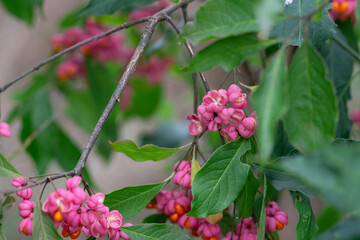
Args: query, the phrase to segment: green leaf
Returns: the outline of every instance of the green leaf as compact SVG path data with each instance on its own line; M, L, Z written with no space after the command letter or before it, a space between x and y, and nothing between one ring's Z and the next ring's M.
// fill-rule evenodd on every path
M360 199L360 192L353 190L360 188L360 164L359 160L360 152L360 145L355 143L349 144L336 144L330 147L321 150L307 156L296 156L287 158L282 164L287 171L299 180L316 191L322 199L330 204L335 206L342 211L355 211L360 217L360 202L357 200Z
M223 235L225 236L228 232L232 231L233 223L233 218L228 212L224 211L223 214L223 218L217 223L220 227ZM238 218L236 219L235 220L235 224L237 224L239 220Z
M57 239L61 240L62 238L58 233L52 220L48 214L44 213L41 209L41 203L39 199L38 200L37 198L36 203L34 210L33 221L33 236L32 234L33 239L44 240L52 240Z
M289 43L291 45L300 46L304 42L306 25L304 25L304 19L298 18L300 19L288 19L280 21L277 23L271 32L270 36L273 38L280 38L284 39L295 33ZM322 21L312 21L309 23L308 36L310 41L314 46L319 47L336 32L336 25L332 19L329 16L327 8L325 7L322 12ZM292 17L304 17L311 13L314 9L314 0L293 0L293 3L285 6L285 14Z
M314 238L318 229L312 209L310 199L305 196L301 194L300 195L301 199L300 200L296 199L295 202L295 207L297 210L299 214L299 219L296 228L296 239L299 240L309 240Z
M167 158L178 152L181 148L163 148L152 145L151 144L145 145L140 148L138 148L136 144L133 142L129 140L121 140L110 144L111 149L116 152L120 152L123 153L135 161L140 162L152 160L150 161L159 161Z
M165 223L168 218L168 216L162 213L157 213L159 214L155 214L147 216L143 221L143 223Z
M90 0L89 4L78 14L78 16L93 15L105 15L112 14L117 11L122 11L123 13L127 13L131 11L136 9L141 8L152 3L156 1L157 0L120 0L122 1L114 0Z
M186 215L200 218L204 218L210 215L218 213L222 211L230 205L237 197L245 185L250 166L241 162L240 158L248 151L251 149L251 144L249 139L240 139L226 144L217 149L210 157L206 163L196 175L192 187L193 199L191 203L191 211Z
M287 76L285 58L285 50L282 49L267 67L262 75L260 85L253 95L252 98L258 121L258 126L257 133L259 144L260 160L268 160L272 152L275 141L276 128L275 127L278 120L283 117L286 112L288 103L286 94L287 92Z
M342 220L335 225L327 231L322 234L318 237L317 236L316 240L330 240L328 239L335 240L355 240L360 238L360 230L359 226L360 224L360 220L359 218L354 216L350 216Z
M263 188L264 186L263 195L261 210L259 222L258 232L257 236L257 240L264 240L265 238L265 234L266 216L266 211L265 211L267 192L267 180L265 175L264 174L263 181Z
M168 239L175 240L190 240L190 237L182 230L177 226L176 225L164 224L138 224L140 225L135 225L127 227L122 227L121 230L125 233L133 240L170 240Z
M17 171L15 167L13 167L9 161L0 153L0 177L22 177L23 175Z
M327 230L333 226L339 221L340 221L342 217L340 213L336 208L332 206L328 206L321 212L317 219L317 224L319 228L318 232L317 230L317 235L319 235Z
M289 68L289 109L284 119L284 124L291 144L302 152L308 152L330 143L334 139L337 117L338 114L336 104L336 100L334 95L335 91L331 82L326 79L326 70L322 59L310 45L306 43L298 50L293 58Z
M2 3L7 11L19 19L29 24L32 24L34 16L34 11L33 1L25 0L1 0Z
M188 67L186 67L185 71L196 72L201 72L213 69L216 66L221 66L225 71L229 71L233 69L242 63L242 62L255 53L272 45L277 43L277 40L272 40L260 41L253 33L244 35L222 39L206 47L197 53L195 55L191 60Z
M327 67L329 71L328 77L333 83L336 89L336 94L339 98L339 120L337 125L336 134L336 138L349 138L352 126L352 121L348 119L348 114L347 103L351 98L350 86L349 86L351 77L353 70L353 66L354 62L352 56L346 51L335 41L331 41L327 44L324 44L320 50L320 52L324 59L326 63ZM337 37L346 42L346 40L340 32L336 34Z
M253 172L250 170L247 177L246 184L242 191L240 193L235 203L235 206L238 211L238 213L239 217L243 219L247 218L251 216L253 211L253 205L254 201L259 185L259 181L256 177L255 179Z
M168 179L160 183L147 185L133 186L123 188L112 192L106 195L105 199L104 204L109 207L110 210L118 210L122 215L125 219L129 219L133 217L143 209L156 195L166 184L170 180Z
M241 0L234 1L232 0L209 0L196 12L196 21L187 23L184 28L183 36L191 41L195 45L201 42L215 38L222 38L242 33L256 31L258 30L258 26L254 11L255 5L255 1Z
M261 168L261 170L266 176L268 181L274 186L276 190L281 191L285 189L287 189L293 191L297 191L303 193L305 196L312 197L316 195L314 191L313 191L307 186L302 183L292 176L287 173L278 171L271 169L265 169ZM286 161L286 158L283 160Z

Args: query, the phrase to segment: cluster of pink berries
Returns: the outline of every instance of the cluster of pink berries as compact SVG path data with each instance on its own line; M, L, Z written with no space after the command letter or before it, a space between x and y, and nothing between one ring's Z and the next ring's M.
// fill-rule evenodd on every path
M355 12L357 4L357 0L333 0L331 5L331 9L329 10L329 14L332 19L335 20L339 19L341 21L347 21L351 16L352 20L352 23L355 24Z
M233 84L227 90L223 89L209 91L203 98L202 104L198 106L197 111L198 111L198 115L193 114L187 118L191 121L188 127L189 133L194 136L198 135L207 127L209 131L214 132L220 130L220 134L230 141L237 139L239 135L245 138L250 138L255 132L257 125L257 121L255 117L255 113L253 113L248 117L246 117L244 110L247 104L246 95L237 85ZM233 107L226 107L230 102Z
M3 122L1 123L0 124L0 135L6 137L11 137L11 134L10 127L7 123Z
M172 3L168 0L160 0L162 1L158 1L151 5L140 9L135 10L131 12L130 11L129 17L131 20L135 20L146 17L154 15L157 12L165 8L171 4Z
M177 223L182 228L190 229L193 236L202 236L204 240L230 240L231 238L235 240L256 240L257 236L257 227L256 223L252 217L242 219L236 227L236 233L228 232L225 237L221 238L221 229L217 222L221 220L222 214L218 215L218 214L201 219L190 217L186 215L191 209L191 202L192 198L191 191L191 161L183 161L175 163L174 170L177 169L173 179L174 184L182 187L181 192L177 192L175 186L174 190L170 191L163 190L145 207L149 209L154 208L163 213L169 216L169 220L173 223ZM272 201L273 202L268 202L265 208L266 212L266 232L273 233L276 229L281 231L288 222L288 217L285 212L281 211L277 203Z
M76 176L66 181L66 189L56 189L56 191L51 193L42 206L42 211L49 215L57 228L62 225L62 236L74 239L78 238L82 231L87 238L90 235L96 238L107 236L113 240L117 240L121 238L127 240L131 239L120 229L124 226L131 226L131 223L123 223L123 216L116 210L111 211L103 203L106 196L102 193L97 193L89 197L79 185L82 177ZM32 224L33 210L35 206L35 202L29 200L32 195L32 191L30 187L17 193L17 195L25 199L19 204L20 214L24 219L19 226L19 232L28 235L32 235ZM14 178L12 185L19 188L25 186L27 182L22 178Z
M283 230L284 226L288 224L288 217L285 212L281 211L277 203L273 201L267 203L267 206L265 207L266 213L266 222L265 231L271 233L275 232L277 230ZM241 220L239 224L237 224L235 233L228 232L225 237L220 240L230 240L232 235L233 240L257 240L257 227L256 223L252 217Z

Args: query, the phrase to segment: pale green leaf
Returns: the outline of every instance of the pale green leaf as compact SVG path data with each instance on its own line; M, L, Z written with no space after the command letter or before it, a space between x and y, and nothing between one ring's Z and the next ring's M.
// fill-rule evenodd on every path
M295 207L297 210L299 214L299 219L296 228L296 239L299 240L309 240L313 239L318 229L312 209L310 200L305 196L300 194L301 198L300 200L296 199L295 202Z
M266 217L266 209L265 211L267 193L267 180L265 175L264 174L263 181L263 197L261 210L259 224L257 236L257 240L263 240L265 239L265 235Z
M123 153L135 161L140 162L152 160L150 161L159 161L167 158L178 152L181 148L162 148L151 144L142 146L141 148L138 148L136 144L133 142L129 140L121 140L110 144L112 150L116 152L120 152Z
M260 158L262 160L268 160L272 152L275 141L276 127L277 121L283 117L286 112L288 102L286 97L287 89L287 76L285 58L285 52L282 48L267 67L261 77L260 85L253 95L252 100L256 113L258 122L257 137L258 135Z
M164 224L138 224L140 225L135 225L127 227L122 227L121 230L125 232L132 240L186 240L190 240L190 237L182 230L176 225Z

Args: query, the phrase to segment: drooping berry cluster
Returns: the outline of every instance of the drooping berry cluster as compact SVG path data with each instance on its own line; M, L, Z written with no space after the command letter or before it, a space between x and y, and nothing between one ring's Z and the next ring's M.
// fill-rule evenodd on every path
M191 121L188 128L190 134L194 136L198 135L207 127L209 131L214 132L220 130L220 134L230 141L237 139L239 135L245 138L250 138L255 132L257 125L257 121L255 117L255 113L253 113L247 118L244 109L247 104L246 95L237 85L233 84L226 90L222 89L209 91L203 98L202 104L198 106L197 111L198 111L198 115L193 114L187 118ZM232 107L227 107L228 103L232 105Z
M19 232L24 234L25 235L32 235L33 215L34 208L36 203L30 200L32 196L32 189L30 188L26 188L16 193L19 197L23 199L19 204L19 215L24 219L20 222L19 227ZM11 185L19 189L26 186L28 184L27 183L24 178L20 177L14 177Z
M191 230L191 234L194 236L201 236L205 240L256 240L258 231L257 224L253 217L240 220L236 227L235 232L229 232L221 239L222 232L219 224L217 224L223 217L223 212L200 219L186 215L191 209L191 202L192 198L191 191L191 161L182 161L176 163L173 170L177 169L173 179L174 184L182 187L183 188L180 192L176 191L177 187L170 191L162 190L147 206L148 210L154 208L168 216L170 221L173 223L177 223L179 227ZM280 210L280 209L276 202L272 201L267 203L265 208L266 214L266 232L271 233L277 230L282 230L288 223L288 217L286 213Z
M130 239L121 229L121 227L133 225L130 223L123 223L123 216L116 210L111 211L103 203L106 196L102 193L97 193L89 197L83 189L79 187L81 181L81 177L77 176L66 181L66 189L56 189L56 191L51 193L42 206L42 211L49 215L57 229L61 224L62 230L62 236L74 239L78 238L82 231L87 238L90 235L96 238L107 236L113 240L117 240L121 238L126 240ZM19 232L28 235L32 235L32 224L33 210L35 206L35 202L29 200L32 195L31 187L20 191L16 194L24 199L19 205L20 214L24 219L19 226ZM12 185L18 188L25 186L27 182L22 178L14 178Z

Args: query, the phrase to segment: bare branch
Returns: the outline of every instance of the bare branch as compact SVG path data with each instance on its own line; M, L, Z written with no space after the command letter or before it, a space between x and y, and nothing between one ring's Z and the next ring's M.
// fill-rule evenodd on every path
M89 38L76 44L69 47L57 53L50 57L45 59L38 64L32 67L12 80L8 83L4 85L0 88L0 93L3 92L12 85L33 72L38 70L45 65L58 58L59 57L76 49L91 42L93 42L121 30L128 28L137 24L142 23L148 21L150 17L147 17L125 23L119 26L99 34L91 38Z

